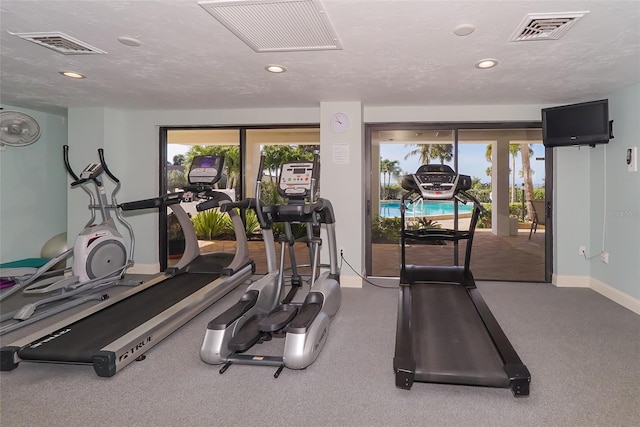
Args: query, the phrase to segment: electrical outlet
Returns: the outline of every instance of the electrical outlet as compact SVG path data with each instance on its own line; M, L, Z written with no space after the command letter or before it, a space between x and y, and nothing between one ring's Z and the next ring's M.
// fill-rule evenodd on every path
M584 246L579 246L578 253L580 255L586 256L586 247Z
M607 252L602 252L601 254L601 258L602 262L606 263L607 265L609 262L609 253Z
M344 255L344 249L342 248L340 248L339 252L341 259Z

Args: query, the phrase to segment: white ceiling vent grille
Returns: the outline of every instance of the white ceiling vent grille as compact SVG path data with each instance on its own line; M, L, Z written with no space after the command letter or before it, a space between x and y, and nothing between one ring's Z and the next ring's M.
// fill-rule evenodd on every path
M9 33L11 34L48 48L65 55L92 54L103 54L107 53L90 45L65 34L60 32L50 32L48 33Z
M569 30L580 18L588 13L588 11L580 12L546 13L527 14L509 40L512 41L553 40L557 40Z
M262 52L306 51L342 49L340 42L320 2L312 0L251 0L247 1L229 0L200 1L199 3L204 9L255 51Z

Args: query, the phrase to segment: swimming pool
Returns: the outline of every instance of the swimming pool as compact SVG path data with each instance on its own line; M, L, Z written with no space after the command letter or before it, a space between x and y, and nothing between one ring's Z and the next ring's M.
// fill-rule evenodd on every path
M409 204L405 213L406 216L425 216L448 215L453 215L454 211L454 206L453 202L440 202L431 201L427 202L417 202L414 210L414 204ZM380 217L388 218L393 217L400 217L400 201L380 201L380 206L379 213ZM458 206L458 210L459 214L471 213L473 208L471 204L466 205L459 203Z

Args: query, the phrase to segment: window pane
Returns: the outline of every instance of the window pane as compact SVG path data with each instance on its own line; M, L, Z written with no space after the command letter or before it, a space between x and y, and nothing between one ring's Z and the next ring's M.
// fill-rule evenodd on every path
M372 219L371 232L372 252L371 275L379 277L398 277L400 270L400 255L399 236L401 227L400 218L400 201L403 192L400 182L402 175L414 173L420 165L430 163L446 164L454 167L453 131L449 130L439 130L419 129L417 130L372 131ZM407 215L406 226L413 227L427 226L434 227L449 223L453 224L454 215L452 203L442 203L438 206L430 203L419 204L411 207ZM410 255L421 259L428 255L421 250ZM407 257L407 262L419 262Z
M273 129L248 129L246 133L246 156L247 160L246 169L245 194L249 197L255 197L256 182L261 153L266 153L263 175L261 179L261 190L262 200L268 203L282 203L287 202L277 195L276 187L279 174L279 169L282 163L304 159L311 160L313 151L319 149L320 134L318 128L277 128ZM256 274L266 274L267 268L264 243L257 223L255 229L249 236L249 244L250 256L256 266ZM310 264L310 257L307 245L303 242L299 242L294 245L294 256L297 264ZM280 245L277 241L279 235L284 229L283 224L275 224L274 229L274 234L276 241L277 262L280 263ZM302 239L306 231L295 223L292 227L295 238ZM285 268L290 268L290 258L287 251L285 262ZM255 214L251 213L247 217L255 218ZM304 269L299 272L304 275Z
M167 167L167 188L169 192L180 191L183 186L187 184L187 175L193 157L197 155L224 155L225 159L222 178L215 184L218 190L227 193L234 201L241 195L239 182L240 166L239 129L198 129L178 130L168 130L167 139L167 157L170 164ZM235 239L233 229L228 214L220 212L218 208L211 209L197 213L196 206L201 200L193 200L188 197L180 204L190 217L196 231L201 253L216 252L234 253L235 249ZM167 210L167 230L167 266L173 266L178 262L184 250L184 236L180 227L170 209Z

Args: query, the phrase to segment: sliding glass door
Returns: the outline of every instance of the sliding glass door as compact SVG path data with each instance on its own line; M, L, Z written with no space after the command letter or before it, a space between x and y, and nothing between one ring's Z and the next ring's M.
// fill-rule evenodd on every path
M432 162L444 164L453 164L455 159L453 131L449 129L432 129L424 128L408 129L398 128L374 130L370 133L371 160L371 201L369 205L370 217L369 235L371 254L367 264L368 275L382 277L395 277L399 276L400 256L400 201L403 190L399 182L403 175L414 173L420 165ZM453 220L454 206L453 202L435 203L415 203L407 213L409 227L419 226L421 220L430 221L428 225L447 224ZM443 251L439 251L438 256L443 255Z
M282 163L294 161L312 160L314 151L319 149L320 136L318 128L314 126L301 128L251 129L246 129L246 157L245 168L247 178L245 182L244 194L248 197L255 197L257 179L261 181L261 194L264 202L270 204L287 202L278 193L276 189ZM250 255L256 266L256 274L267 274L266 254L264 244L274 244L262 241L258 224L253 213L247 212L247 224L256 223L253 233L248 234L249 239ZM299 272L304 275L309 271L307 266L311 264L308 248L304 242L300 241L293 246L297 266L306 265ZM280 237L284 237L284 224L274 224L274 231L277 259L280 260L280 247L278 241ZM306 230L302 224L292 224L291 228L295 238L299 241L306 235ZM265 152L265 162L262 176L258 176L260 157ZM284 264L287 274L291 264L289 255L286 255Z
M273 188L279 162L291 160L300 153L306 153L310 159L312 151L319 148L319 130L316 126L282 126L275 128L241 127L221 128L160 128L160 193L179 191L187 182L187 174L193 157L202 154L217 154L225 156L224 175L217 185L218 191L226 192L234 201L254 196L257 178ZM196 232L201 252L235 252L235 240L228 215L220 212L217 208L198 213L196 207L198 201L187 198L182 204L189 215ZM184 240L182 230L168 208L159 220L159 262L162 270L176 264L184 252ZM266 273L265 250L256 216L253 211L242 212L251 259L255 262L257 275ZM266 168L266 174L262 177L256 176L262 150L271 153Z
M216 183L217 190L228 194L233 201L241 197L240 139L240 129L168 129L167 133L166 146L166 159L164 182L167 192L181 191L182 187L187 184L187 176L193 157L199 155L223 155L225 159L222 178ZM201 212L196 211L196 206L200 201L187 194L181 204L189 216L196 232L201 252L227 252L231 253L235 251L235 240L229 216L216 208ZM175 265L181 257L185 248L185 242L182 230L171 210L167 209L164 229L167 236L163 238L165 245L162 258L169 267Z
M366 130L367 156L371 171L371 183L367 189L368 194L366 271L369 277L398 277L400 270L400 247L399 243L400 221L401 176L415 172L420 165L428 163L447 164L460 173L473 177L471 193L480 200L487 211L481 218L477 227L471 261L471 268L476 279L522 281L551 281L550 240L546 218L551 198L545 190L545 151L541 143L541 132L538 123L457 124L368 125ZM426 203L419 201L408 206L405 227L426 227L467 229L470 221L470 207L454 202ZM423 265L451 265L463 262L465 245L443 244L407 248L407 263Z
M471 268L477 279L494 280L547 282L551 279L547 276L545 243L547 235L544 218L545 210L538 207L538 213L534 210L536 206L545 205L545 152L539 128L472 128L458 130L459 172L473 177L472 193L482 202L487 211L481 218L474 238Z

